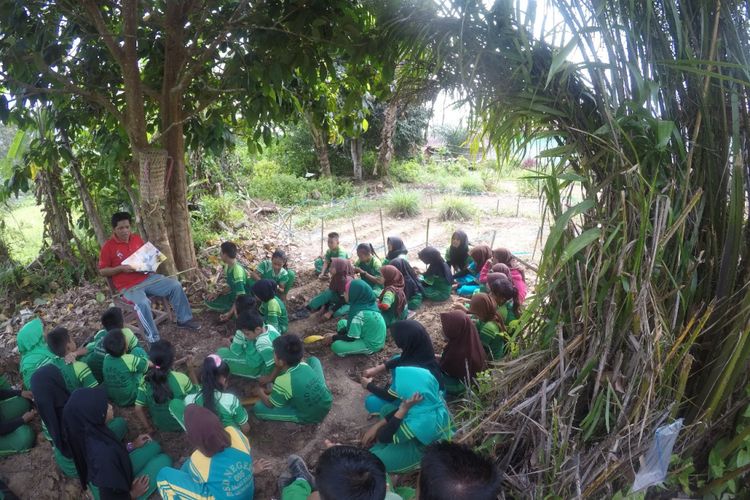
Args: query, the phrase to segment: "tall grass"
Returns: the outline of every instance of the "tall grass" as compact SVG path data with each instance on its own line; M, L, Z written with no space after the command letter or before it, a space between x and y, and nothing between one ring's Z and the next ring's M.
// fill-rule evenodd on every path
M475 215L476 210L469 200L457 197L450 196L443 198L438 207L438 216L440 220L447 221L465 221L470 219Z
M421 206L422 198L419 192L397 188L391 191L386 198L385 202L389 215L396 217L415 217L421 213Z

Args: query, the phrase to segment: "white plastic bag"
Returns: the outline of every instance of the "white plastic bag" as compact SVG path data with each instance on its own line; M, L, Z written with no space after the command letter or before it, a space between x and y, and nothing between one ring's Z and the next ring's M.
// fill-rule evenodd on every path
M633 493L644 490L650 486L662 483L666 477L667 472L671 457L674 444L680 431L683 426L683 419L679 419L671 424L656 428L654 440L651 446L645 455L641 460L641 466L635 478L631 491Z

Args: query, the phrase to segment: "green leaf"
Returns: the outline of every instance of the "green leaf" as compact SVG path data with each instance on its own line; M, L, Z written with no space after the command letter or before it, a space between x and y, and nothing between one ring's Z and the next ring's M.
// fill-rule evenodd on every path
M365 133L367 131L369 127L369 123L367 119L365 118L363 118L361 123L362 129Z
M570 220L575 216L585 212L593 207L595 201L588 199L570 208L558 218L551 230L545 245L545 253L550 252L558 243Z
M95 300L99 303L103 303L106 299L105 295L101 292L97 292L95 298Z
M552 62L550 68L545 85L546 88L550 83L555 74L559 72L563 65L567 62L567 58L578 44L580 38L576 35L571 39L569 43L553 56Z
M664 120L657 120L656 134L657 142L656 148L662 150L667 146L675 126L672 121Z
M562 255L558 264L560 267L574 256L593 242L597 240L601 235L601 228L592 228L584 232L569 243L563 251Z

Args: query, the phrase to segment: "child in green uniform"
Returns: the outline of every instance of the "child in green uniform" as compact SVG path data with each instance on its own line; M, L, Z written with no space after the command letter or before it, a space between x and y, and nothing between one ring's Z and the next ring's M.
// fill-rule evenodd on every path
M380 271L382 264L380 260L375 253L373 246L369 243L362 243L357 246L357 255L358 259L354 264L354 271L360 274L360 278L363 280L372 288L376 295L382 290L384 280L383 279Z
M270 396L266 394L262 386L258 387L256 393L260 400L253 406L256 417L262 420L288 421L303 424L320 423L328 413L332 404L332 395L325 382L322 366L317 358L311 356L306 363L302 361L304 351L302 342L298 336L289 334L278 337L273 343L276 367L270 378L274 381Z
M510 325L514 321L520 318L519 295L518 289L514 285L511 280L504 276L495 278L493 273L488 276L488 282L492 296L496 303L498 312L506 325Z
M274 358L273 342L280 334L274 327L264 324L263 318L259 315L250 311L244 311L237 319L236 326L237 330L228 348L220 348L217 353L228 365L232 375L256 379L272 372L275 365Z
M79 354L83 356L82 361L88 365L97 381L103 382L103 364L106 353L102 343L104 338L110 330L120 329L125 337L126 345L126 353L147 359L148 355L140 346L137 338L131 329L124 327L124 317L121 309L117 307L111 307L102 314L101 319L102 329L97 332L91 341L86 344L83 349L76 351L77 356Z
M210 354L204 361L200 379L202 388L200 392L186 396L184 402L174 401L170 405L170 411L184 429L184 410L187 405L196 404L210 410L218 416L224 427L233 426L238 428L245 434L249 433L248 413L235 395L225 392L230 371L229 366L221 357L215 354Z
M404 277L398 269L391 265L387 265L382 267L381 271L384 279L384 288L379 297L379 302L378 306L385 321L386 327L389 327L394 321L406 319L408 315L408 311Z
M328 248L324 256L319 257L315 262L315 270L319 273L321 280L327 277L333 258L349 259L348 253L339 246L339 234L336 232L329 233L327 242Z
M426 271L421 277L421 281L424 291L424 298L432 301L441 302L449 299L452 289L452 277L450 268L436 248L428 246L421 250L418 255L421 261L428 266Z
M387 237L387 253L385 258L382 263L384 265L391 264L397 259L401 258L405 259L407 258L408 250L403 241L400 237Z
M145 375L143 383L139 387L135 403L136 414L148 433L154 432L154 426L161 431L179 432L183 429L170 412L168 407L173 400L183 400L187 395L197 393L201 388L193 384L189 377L182 373L172 370L175 356L175 350L171 343L165 340L159 340L151 345L149 356L152 366ZM152 425L144 410L147 409L153 423Z
M0 379L0 458L32 449L37 435L28 424L36 417L37 412L31 409L32 393L28 391L13 390L3 375Z
M445 254L445 260L453 271L453 279L460 284L472 283L474 279L473 273L479 274L480 269L475 269L474 262L470 255L468 236L463 230L456 230L451 237L451 244Z
M375 296L371 288L362 280L353 280L349 284L344 296L349 304L348 318L338 321L336 336L328 337L333 352L340 356L344 356L356 354L372 354L383 349L386 337L386 326L377 305Z
M255 271L250 271L254 281L250 285L254 284L254 282L263 279L269 279L274 281L277 285L276 294L285 302L287 294L294 284L296 277L296 273L292 270L288 269L287 264L288 259L284 251L279 248L273 252L271 259L263 260L257 267Z
M281 334L287 333L288 325L288 319L286 307L283 301L275 295L277 285L273 280L263 279L252 285L252 292L258 300L260 304L258 309L266 324L273 327Z
M31 377L36 370L42 366L51 362L56 357L47 347L44 336L43 324L40 318L34 318L23 326L19 331L17 335L17 344L20 356L20 371L22 378L24 387L30 387L30 383Z
M500 359L505 355L506 349L506 344L511 340L505 330L505 324L498 312L496 303L488 294L482 293L477 293L471 299L468 312L474 316L476 325L483 345L490 359L495 361Z
M51 352L56 355L52 362L60 370L69 392L82 387L96 387L98 382L91 371L87 364L79 361L74 361L69 364L67 363L69 356L73 359L75 358L76 347L75 342L71 339L68 331L66 328L58 326L48 333L47 338L47 343Z
M454 395L461 395L466 391L466 382L471 382L475 379L477 374L486 368L486 355L476 327L467 313L463 310L454 310L441 313L440 317L443 334L447 341L440 359L440 367L443 373L443 379L447 393Z
M448 498L458 500L464 499L479 500L495 500L501 492L501 485L502 477L492 458L479 455L466 445L446 441L442 441L431 445L426 448L421 463L421 471L418 482L420 499Z
M348 307L345 303L343 295L345 290L346 284L353 279L354 269L350 261L342 258L333 258L331 266L331 275L328 288L316 296L303 308L294 313L292 321L306 318L310 316L311 312L322 312L324 320L333 317L340 317L346 315L348 311Z
M424 290L416 273L405 257L390 260L390 265L397 269L403 276L405 283L405 288L404 290L408 301L407 306L410 311L417 311L421 306L423 299Z
M107 333L103 341L104 348L107 353L104 360L103 367L104 381L109 399L117 406L125 407L134 405L138 390L143 381L143 376L152 365L149 360L126 352L126 339L121 329L115 329Z
M229 289L229 293L221 295L212 300L205 302L206 307L211 310L224 314L233 314L234 305L236 297L247 293L246 284L248 276L246 271L242 265L237 262L237 247L235 243L231 242L222 242L220 255L225 267L225 278Z

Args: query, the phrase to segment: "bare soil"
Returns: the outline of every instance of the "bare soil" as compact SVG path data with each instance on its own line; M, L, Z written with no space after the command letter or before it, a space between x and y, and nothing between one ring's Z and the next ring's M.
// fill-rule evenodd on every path
M401 236L410 249L409 259L415 267L419 265L416 254L427 242L426 226L430 218L429 243L441 249L448 245L452 231L460 227L468 233L472 244L490 243L495 233L495 246L506 246L526 260L533 261L540 220L538 200L503 194L495 196L468 197L480 211L474 220L460 223L439 221L436 216L440 195L425 195L422 215L408 219L393 219L384 214L382 231L380 213L352 214L352 218L325 221L324 232L339 231L343 248L354 249L355 241L352 225L356 228L357 242L371 242L376 249L383 246L383 236ZM274 473L256 477L256 499L263 500L277 498L276 477L284 469L287 455L295 453L313 465L324 448L323 441L357 444L362 433L372 424L362 405L366 393L359 383L360 372L393 354L396 350L390 338L383 351L370 357L360 356L338 358L326 347L314 344L307 345L308 354L321 358L328 383L334 395L333 408L323 424L306 426L257 420L251 415L250 440L256 457L272 460ZM18 496L24 499L76 499L85 497L76 480L65 479L56 467L49 444L39 435L37 444L30 452L0 459L0 476ZM104 289L96 283L59 295L52 303L37 309L47 323L66 324L80 342L98 330L98 312L105 307L96 301L95 294ZM160 328L161 336L175 344L179 356L192 352L196 367L206 355L215 351L233 332L231 325L219 323L217 314L199 310L200 292L190 294L202 329L197 333L177 329L173 324ZM290 293L288 306L290 313L328 286L312 272L312 261L320 254L320 228L310 231L296 231L289 243L290 266L298 271L298 283ZM15 337L19 322L18 317L0 336L0 368L14 384L20 382ZM444 344L438 314L451 307L451 303L435 304L427 302L414 317L428 328L438 353ZM181 434L157 432L153 437L175 461L180 461L192 451ZM311 319L290 323L290 332L302 336L334 332L335 321L321 322ZM116 409L116 413L127 418L129 427L128 439L144 432L132 409ZM229 388L241 397L250 393L251 382L233 377ZM275 219L253 221L261 235L276 233ZM244 242L238 243L251 245L270 255L273 246ZM526 272L531 285L535 277L532 272ZM40 431L39 420L32 424Z

